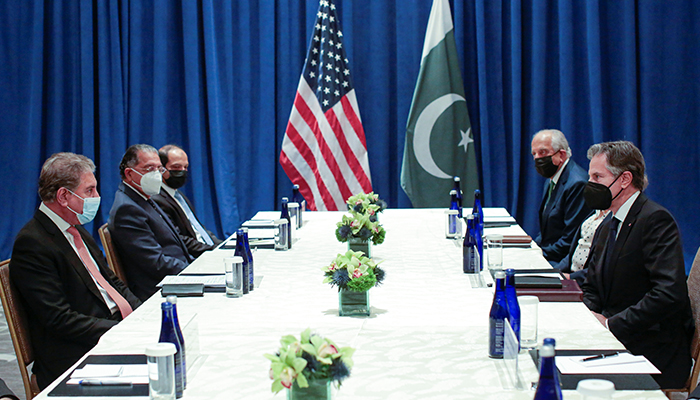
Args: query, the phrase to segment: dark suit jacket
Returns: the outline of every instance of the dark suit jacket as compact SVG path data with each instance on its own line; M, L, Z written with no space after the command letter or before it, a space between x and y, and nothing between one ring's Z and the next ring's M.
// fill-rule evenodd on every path
M692 321L680 236L676 222L668 211L641 193L631 208L625 220L618 227L618 234L608 271L604 277L602 266L609 233L611 219L607 218L600 225L593 242L587 263L588 275L583 285L584 301L588 308L607 317L610 331L634 354L643 354L663 373L654 377L662 388L678 388L684 385L691 369L690 340L693 332Z
M212 239L214 245L210 246L197 240L197 235L189 220L177 201L165 189L161 189L160 193L152 198L168 216L177 229L189 252L192 256L197 257L204 252L212 249L222 241L202 225ZM185 201L194 215L194 209L189 200L182 192L181 193Z
M15 240L9 270L11 280L17 289L27 313L30 335L35 356L33 371L36 375L40 388L44 388L70 367L89 350L96 345L100 336L121 320L121 314L117 311L113 316L88 271L63 234L48 216L37 209L33 218L22 229ZM125 297L135 310L141 303L112 272L94 240L84 228L78 227L79 233L106 280Z
M120 257L131 291L142 300L145 300L157 291L156 285L167 275L176 275L186 267L193 259L189 254L185 245L179 236L175 228L162 210L153 206L132 189L121 182L116 193L108 222L110 232L116 249Z
M535 241L542 249L544 257L549 261L558 262L565 257L574 239L574 234L591 211L585 204L583 193L588 177L587 173L571 159L563 170L552 194L552 198L546 206L546 195L549 184L549 180L545 183L542 201L539 212L540 226L540 234L536 237Z

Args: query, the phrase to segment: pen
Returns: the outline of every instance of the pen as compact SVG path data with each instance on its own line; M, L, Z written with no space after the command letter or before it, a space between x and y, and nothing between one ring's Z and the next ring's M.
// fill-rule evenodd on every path
M79 384L83 386L129 386L133 384L128 381L111 379L84 379L80 380Z
M620 352L615 352L613 353L606 353L589 357L584 358L579 361L583 362L597 360L606 358L611 357L618 356Z

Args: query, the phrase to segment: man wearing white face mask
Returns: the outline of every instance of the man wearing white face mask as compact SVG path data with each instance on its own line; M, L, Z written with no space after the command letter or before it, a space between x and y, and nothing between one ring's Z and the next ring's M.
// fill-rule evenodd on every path
M137 297L144 301L157 291L156 285L167 275L173 275L179 273L193 260L173 224L151 197L160 192L163 168L156 149L149 145L137 144L129 147L122 158L119 168L122 180L116 193L108 224L116 250L120 257L130 288Z
M39 193L42 203L32 219L20 231L14 243L10 266L10 278L17 289L27 314L35 359L33 367L40 389L45 387L71 366L96 344L101 335L132 312L141 303L112 272L95 241L81 225L92 221L99 207L100 199L94 174L95 164L85 156L69 153L58 153L50 157L42 167L39 183Z

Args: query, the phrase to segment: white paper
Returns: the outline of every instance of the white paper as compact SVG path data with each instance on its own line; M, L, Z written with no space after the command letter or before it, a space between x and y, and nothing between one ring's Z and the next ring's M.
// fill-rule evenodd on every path
M71 373L71 378L90 378L111 377L115 377L120 376L122 371L123 365L99 364L86 364L83 368L74 370L72 374Z
M520 272L516 273L516 282L518 277L532 277L553 278L558 278L563 281L563 279L562 275L558 272L554 273L519 273Z
M165 284L195 284L199 283L204 284L205 287L225 287L225 275L178 275L177 276L171 275L165 277L156 287L161 287Z
M88 364L81 369L77 369L71 374L71 378L66 383L70 385L78 385L82 379L99 379L104 378L111 382L122 382L134 384L148 384L148 371L147 364Z
M620 353L618 356L608 357L602 359L583 362L581 360L592 355L574 356L556 356L555 361L559 371L563 374L659 374L660 372L656 367L643 356L636 356L629 353Z

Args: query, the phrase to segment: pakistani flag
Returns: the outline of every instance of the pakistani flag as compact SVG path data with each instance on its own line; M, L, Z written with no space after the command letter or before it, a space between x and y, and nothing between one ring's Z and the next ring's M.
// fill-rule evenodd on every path
M401 176L401 185L415 207L449 207L450 201L449 192L453 186L453 176L460 176L465 206L469 205L473 190L479 187L474 144L457 56L451 12L448 0L434 0L428 24L424 45L420 70L408 119Z

